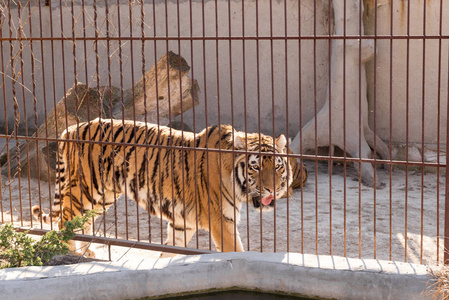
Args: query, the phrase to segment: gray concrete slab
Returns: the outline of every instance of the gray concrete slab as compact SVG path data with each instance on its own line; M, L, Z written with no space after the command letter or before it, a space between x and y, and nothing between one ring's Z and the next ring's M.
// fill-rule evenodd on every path
M406 263L365 259L354 259L332 256L320 256L291 253L266 253L247 252L243 253L222 253L193 256L177 256L173 258L153 259L127 259L120 262L94 262L52 267L30 267L0 270L0 299L134 299L143 297L190 292L213 289L221 289L238 288L297 294L308 296L335 299L433 299L425 293L431 278L426 271L426 266Z

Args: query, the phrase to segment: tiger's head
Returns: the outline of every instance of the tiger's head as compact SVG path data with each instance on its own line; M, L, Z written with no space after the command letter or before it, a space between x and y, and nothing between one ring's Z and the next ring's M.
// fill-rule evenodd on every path
M234 165L234 170L233 174L236 191L240 192L241 197L246 198L253 203L255 209L260 209L265 211L271 210L275 203L275 199L280 199L285 193L292 182L292 170L286 156L277 156L276 153L281 154L287 153L287 142L285 136L281 135L273 141L273 137L256 133L250 134L246 134L242 132L235 132L234 145L235 149L258 153L241 154L236 157Z

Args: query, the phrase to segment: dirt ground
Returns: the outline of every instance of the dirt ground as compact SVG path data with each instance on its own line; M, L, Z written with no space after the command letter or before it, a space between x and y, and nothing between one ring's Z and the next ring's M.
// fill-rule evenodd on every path
M415 263L434 264L443 259L444 207L444 176L435 172L426 172L423 177L421 171L411 170L407 172L395 168L391 173L388 169L377 169L377 178L387 185L382 189L375 189L359 184L357 174L353 167L348 165L344 179L345 168L340 165L333 166L333 174L329 177L328 164L309 162L305 163L309 170L309 179L303 190L295 190L294 195L288 199L279 199L274 211L261 214L252 208L252 204L244 204L239 229L245 250L269 252L293 252L402 261ZM133 201L126 201L123 196L117 204L109 209L106 216L106 226L99 218L96 223L97 234L105 235L116 238L136 240L138 235L141 241L161 244L166 238L166 223L137 207ZM41 203L44 210L48 211L53 193L53 184L24 177L9 181L7 177L1 176L0 222L13 222L20 226L30 226L30 206ZM159 257L159 252L113 247L110 253L105 245L96 244L92 246L98 258L118 260L124 257L152 256ZM207 231L199 231L191 240L189 247L215 250ZM34 221L33 226L39 228L40 224Z

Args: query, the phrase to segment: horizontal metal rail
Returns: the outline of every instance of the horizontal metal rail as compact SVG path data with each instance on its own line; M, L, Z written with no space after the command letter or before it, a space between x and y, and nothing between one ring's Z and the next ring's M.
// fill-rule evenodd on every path
M219 149L206 148L181 146L151 145L147 144L127 143L104 141L97 141L85 140L71 139L53 138L35 137L19 136L15 137L8 135L0 134L0 138L6 138L15 140L16 138L31 141L44 141L59 142L80 143L132 147L138 147L162 149L166 149L212 152L224 153L245 154L249 155L254 154L258 155L260 153L256 151L251 151ZM446 163L436 163L423 161L393 160L366 158L357 158L337 156L314 155L310 154L294 154L272 153L265 153L263 154L269 156L290 157L300 159L325 161L373 163L391 165L404 165L428 167L446 167Z
M127 240L114 238L95 236L79 234L76 234L73 240L94 243L116 246L126 247L147 250L167 252L171 253L180 254L192 255L197 254L206 254L217 253L212 251L196 249L173 246L156 244L152 243L144 243L146 242ZM27 232L27 234L38 235L44 235L51 230L30 228L24 227L16 227L15 230L19 232Z
M108 37L29 37L4 37L0 38L0 41L8 42L21 40L22 41L218 41L223 40L227 41L231 40L236 41L258 41L307 40L445 40L449 39L449 35L377 35L348 36L338 35L297 36L244 36L207 36L203 37L174 36L163 37L159 36L153 37L138 37L124 36L116 37L112 36Z

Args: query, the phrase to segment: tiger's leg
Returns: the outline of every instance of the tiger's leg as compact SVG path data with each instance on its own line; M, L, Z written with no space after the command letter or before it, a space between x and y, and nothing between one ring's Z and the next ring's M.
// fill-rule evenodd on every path
M168 237L164 244L165 245L183 247L187 245L194 234L195 233L195 229L188 228L184 229L184 225L178 226L180 227L175 226L175 229L173 226L171 222L169 222L167 228ZM165 252L161 252L160 258L172 257L177 255L177 254ZM173 239L174 236L174 241Z
M229 252L244 252L244 250L239 233L237 228L235 228L235 235L234 232L234 226L235 222L227 219L223 219L222 226L219 219L218 222L214 222L211 227L211 234L215 244L218 251Z
M186 228L184 228L184 224L180 225L176 225L174 226L170 221L167 226L167 231L168 235L167 239L164 244L173 246L184 247L188 244L195 232L195 230L186 226Z
M68 243L70 252L76 255L80 255L89 258L95 258L95 252L89 249L89 248L91 244L90 242L77 241L71 240ZM90 221L84 224L84 235L91 235L92 233L92 221ZM80 233L82 232L78 232L76 233Z
M118 192L112 192L107 190L103 190L104 197L98 193L94 192L92 198L94 199L95 205L92 205L92 202L87 202L84 200L85 205L84 210L88 210L95 209L97 216L99 216L106 212L108 208L114 204L116 200L122 195ZM78 241L78 247L76 250L79 254L84 256L88 258L96 258L95 252L89 249L91 242ZM84 235L92 235L94 229L93 226L93 221L91 218L84 226ZM83 197L88 197L85 193ZM89 199L85 198L83 199Z
M59 230L65 228L65 222L73 219L73 218L82 214L80 210L75 207L72 196L72 203L70 203L70 196L67 196L67 200L64 204L63 211L63 215L59 223ZM95 252L89 249L90 242L78 242L74 240L68 241L69 251L76 255L81 255L90 258L95 258ZM84 235L92 235L92 220L88 220L84 225ZM81 233L81 230L76 231L77 234ZM77 207L80 204L76 204Z
M114 194L108 191L104 191L104 198L94 191L92 196L89 191L80 190L74 181L70 191L65 191L63 202L63 214L59 225L59 229L64 228L64 222L71 220L76 216L82 215L84 211L95 209L98 215L103 214L114 202ZM76 255L82 255L89 258L95 258L95 252L89 249L91 242L77 241L72 240L68 242L70 251ZM93 220L91 219L84 224L83 233L85 235L92 235L92 229ZM75 233L81 233L81 229L79 231ZM117 193L117 197L121 196ZM92 204L92 199L95 204Z

